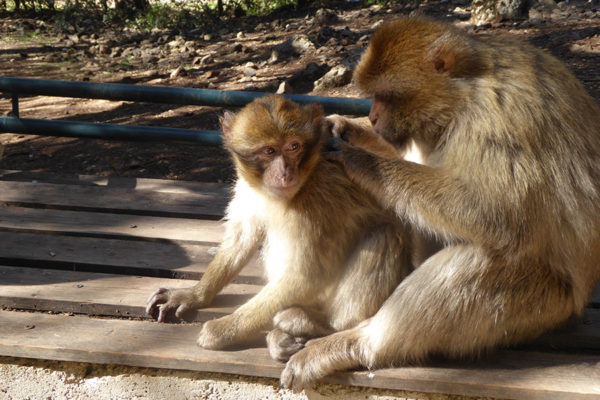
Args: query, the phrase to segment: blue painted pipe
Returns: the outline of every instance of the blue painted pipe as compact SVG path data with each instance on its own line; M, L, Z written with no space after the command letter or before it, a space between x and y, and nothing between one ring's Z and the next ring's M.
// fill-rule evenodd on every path
M261 97L270 93L258 92L229 91L187 88L178 88L159 86L149 86L122 84L84 82L4 77L0 77L0 91L20 95L24 94L99 99L150 102L177 104L202 105L208 105L228 107L242 107L257 97ZM326 113L335 113L353 115L368 115L371 105L371 101L367 99L344 98L298 95L284 95L284 97L301 104L316 103L320 104Z
M186 129L161 127L137 126L80 122L69 121L30 119L11 117L0 117L0 132L7 132L37 135L68 137L77 137L103 139L112 139L138 141L168 141L185 142L206 145L222 145L221 132L208 130L203 131Z

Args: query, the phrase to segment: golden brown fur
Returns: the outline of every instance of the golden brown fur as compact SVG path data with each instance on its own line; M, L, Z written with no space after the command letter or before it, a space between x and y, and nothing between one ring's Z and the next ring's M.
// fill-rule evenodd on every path
M339 163L326 160L322 155L322 146L327 137L319 107L313 106L301 107L276 95L254 100L237 115L226 114L222 124L226 144L235 162L238 178L226 217L226 234L217 254L199 283L194 288L179 290L162 288L153 293L148 302L147 311L163 321L168 314L175 312L179 316L187 310L208 305L214 297L240 270L261 245L268 283L258 294L230 315L204 324L198 342L203 347L217 349L251 339L264 330L274 327L268 338L269 349L275 358L284 360L301 348L308 338L351 327L374 314L397 285L412 270L402 224L380 208L374 199L351 182Z
M382 367L423 360L432 353L452 357L475 356L491 348L529 341L582 311L600 274L600 109L578 81L559 61L545 52L509 37L472 37L445 24L423 19L402 19L384 27L375 34L355 73L355 82L374 99L370 117L374 131L400 150L415 142L425 155L425 165L383 158L348 145L342 145L342 162L353 181L376 197L384 207L395 211L398 217L423 232L430 232L443 240L447 246L432 255L399 285L375 316L355 328L309 342L306 347L291 358L282 376L282 385L299 389L328 373L357 366ZM332 128L343 136L343 125Z

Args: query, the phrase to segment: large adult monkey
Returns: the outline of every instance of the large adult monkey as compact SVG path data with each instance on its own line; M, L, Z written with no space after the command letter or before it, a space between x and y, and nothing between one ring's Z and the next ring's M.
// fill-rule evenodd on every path
M375 132L399 149L413 141L423 150L426 165L380 157L343 143L341 159L351 179L378 198L383 206L394 210L398 217L445 240L446 246L429 258L399 285L377 314L355 328L311 341L290 359L282 375L282 385L298 389L333 371L358 367L377 368L422 360L432 354L456 357L475 356L491 348L528 341L583 311L600 271L600 108L579 82L559 61L545 52L508 37L473 37L445 24L425 19L404 19L386 25L373 35L370 45L356 69L354 80L374 101L369 118ZM335 116L333 131L346 137L366 133L356 125Z

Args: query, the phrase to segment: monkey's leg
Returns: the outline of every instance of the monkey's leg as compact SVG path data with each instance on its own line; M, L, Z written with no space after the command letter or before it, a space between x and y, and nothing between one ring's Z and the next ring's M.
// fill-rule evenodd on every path
M565 321L574 311L572 289L570 283L546 265L530 263L517 266L499 262L487 256L482 250L466 245L446 248L432 256L402 282L374 317L355 328L308 342L303 350L292 356L282 375L282 385L299 390L316 380L335 371L359 367L382 367L422 360L430 354L439 354L451 357L475 356L493 347L518 343L529 340Z
M337 331L347 329L355 326L362 321L374 315L402 280L411 273L413 268L410 257L410 245L407 233L400 224L381 224L376 222L358 243L348 260L346 269L326 309L330 319L330 325Z
M306 340L326 335L333 332L354 327L362 321L374 315L397 286L412 270L408 249L407 234L399 225L383 224L375 223L358 243L348 259L346 269L330 299L322 306L320 311L310 308L293 307L278 313L274 320L275 329L268 334L267 341L271 355L276 360L284 361L303 348Z
M203 326L197 343L204 348L218 349L245 341L256 336L260 331L272 328L273 318L277 312L296 304L305 304L308 300L314 298L314 294L324 289L313 279L304 277L299 274L285 274L279 281L270 282L254 297L237 309L234 313L218 319L206 322Z

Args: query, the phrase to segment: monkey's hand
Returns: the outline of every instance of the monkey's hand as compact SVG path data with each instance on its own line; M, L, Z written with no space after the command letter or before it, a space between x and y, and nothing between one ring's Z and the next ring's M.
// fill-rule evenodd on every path
M352 143L353 139L359 137L363 129L357 124L351 120L345 117L341 116L337 114L334 114L327 117L326 118L327 129L332 137L338 138L348 142Z
M400 155L395 148L379 135L374 132L367 118L349 119L335 114L326 118L326 127L332 137L337 138L339 142L343 141L353 146L359 147L385 158L398 158Z
M193 288L177 289L166 288L162 287L152 293L146 302L146 313L150 315L159 322L165 322L166 318L170 317L174 314L178 319L182 319L185 313L190 311L195 310L207 305L211 301L202 299Z
M357 355L362 353L358 341L357 330L352 330L342 331L331 335L308 341L303 349L291 357L282 373L280 382L281 386L298 392L312 385L317 380L338 371L356 368L360 365Z

